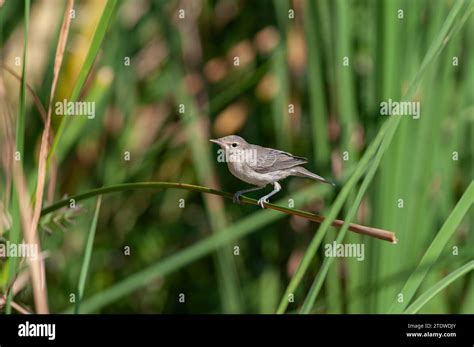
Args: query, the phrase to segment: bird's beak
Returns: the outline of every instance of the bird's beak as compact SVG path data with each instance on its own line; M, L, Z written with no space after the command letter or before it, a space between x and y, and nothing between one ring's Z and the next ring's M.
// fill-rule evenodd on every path
M219 145L221 145L221 142L219 140L215 139L211 139L208 141L215 143Z

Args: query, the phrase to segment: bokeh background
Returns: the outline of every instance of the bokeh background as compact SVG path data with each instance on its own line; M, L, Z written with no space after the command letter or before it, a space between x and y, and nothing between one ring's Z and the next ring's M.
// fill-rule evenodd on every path
M386 313L473 178L474 82L474 17L459 13L454 22L455 32L444 40L439 55L421 70L422 61L437 38L457 1L400 0L314 1L268 1L214 0L180 1L118 0L105 29L99 26L107 1L76 1L55 100L69 99L97 29L106 34L79 99L96 102L96 119L70 118L56 150L56 164L51 166L44 206L60 199L98 187L130 182L178 182L195 184L231 192L248 187L230 175L225 164L216 162L217 148L208 139L237 133L252 143L277 148L309 158L308 169L337 182L336 189L303 179L287 179L274 201L287 207L291 198L297 208L325 215L367 148L390 117L380 115L380 101L401 100L418 72L422 80L412 99L421 103L421 119L404 116L353 221L395 232L399 241L397 245L349 233L344 241L365 244L365 261L340 257L331 264L311 313ZM128 313L274 313L319 225L304 219L248 205L238 206L220 197L191 191L171 190L133 190L103 196L81 312ZM46 271L49 304L51 312L71 311L70 295L77 290L87 234L93 219L95 199L88 199L73 211L62 209L40 219L41 247L47 252ZM27 52L26 81L46 109L53 75L54 54L66 3L58 0L31 1ZM15 65L15 57L23 57L25 2L3 0L0 9L0 94L3 109L17 117L19 100L21 65ZM431 267L416 294L422 293L474 257L472 207ZM421 313L474 313L474 273L462 276L423 306ZM26 98L24 171L33 192L44 123L30 91ZM335 240L338 230L330 227L287 309L297 313L325 258L323 246ZM214 235L246 230L245 236L195 257L201 244ZM3 242L9 239L6 173L2 169L0 189L4 222L0 229ZM31 288L27 283L14 300L33 310ZM0 260L0 287L4 293L8 285L8 260ZM355 201L357 189L352 190L338 217L342 220ZM57 132L62 117L53 113L53 132ZM185 304L179 301L179 293L185 293Z

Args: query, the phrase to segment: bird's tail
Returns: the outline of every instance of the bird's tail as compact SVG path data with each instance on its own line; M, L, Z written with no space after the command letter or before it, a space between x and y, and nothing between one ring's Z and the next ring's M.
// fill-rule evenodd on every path
M335 186L335 183L332 182L318 175L311 172L303 167L299 166L298 166L291 168L292 174L293 176L304 177L308 178L322 182Z

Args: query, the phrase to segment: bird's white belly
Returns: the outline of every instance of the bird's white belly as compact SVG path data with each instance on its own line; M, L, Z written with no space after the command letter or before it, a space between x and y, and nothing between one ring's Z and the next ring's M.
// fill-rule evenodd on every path
M280 170L266 173L257 173L250 167L246 163L238 162L230 162L230 160L227 164L230 171L234 176L247 183L252 184L258 186L263 186L272 183L276 182L289 176L289 173Z

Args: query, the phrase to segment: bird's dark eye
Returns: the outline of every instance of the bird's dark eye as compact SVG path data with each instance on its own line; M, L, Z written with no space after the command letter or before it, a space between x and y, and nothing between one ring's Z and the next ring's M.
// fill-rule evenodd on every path
M236 147L239 145L236 143L232 143L232 145L231 146L235 148Z

